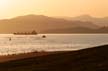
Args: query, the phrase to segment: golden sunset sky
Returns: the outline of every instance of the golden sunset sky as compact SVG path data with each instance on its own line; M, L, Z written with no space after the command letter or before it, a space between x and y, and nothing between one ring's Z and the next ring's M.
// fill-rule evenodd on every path
M67 16L72 17L81 15L86 14L88 14L92 16L99 17L103 17L108 16L108 0L0 0L0 19L9 18L10 18L23 15L32 14L40 15L55 16Z

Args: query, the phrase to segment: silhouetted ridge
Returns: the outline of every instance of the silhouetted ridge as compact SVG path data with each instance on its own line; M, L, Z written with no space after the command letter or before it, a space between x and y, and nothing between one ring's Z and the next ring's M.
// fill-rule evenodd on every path
M62 17L65 19L70 20L74 20L72 21L76 20L83 21L88 21L94 23L96 25L100 26L100 27L104 26L108 26L108 17L96 18L98 17L93 17L89 15L80 15L82 16L72 17Z
M37 33L108 33L107 28L106 30L100 29L101 27L93 22L91 21L83 21L77 20L79 21L73 20L68 20L60 18L48 17L49 16L39 15L28 15L24 16L20 16L12 19L4 20L0 20L0 33L7 33L22 32L29 32L35 29L39 32Z

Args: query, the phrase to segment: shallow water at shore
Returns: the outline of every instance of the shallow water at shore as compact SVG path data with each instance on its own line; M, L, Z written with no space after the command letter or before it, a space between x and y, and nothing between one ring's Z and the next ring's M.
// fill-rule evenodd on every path
M21 35L5 34L1 34L0 37L0 55L4 55L13 54L25 53L39 51L69 51L78 50L91 47L107 44L108 44L108 34L47 34L31 35ZM42 38L42 35L46 35L46 38ZM10 39L11 37L11 41Z

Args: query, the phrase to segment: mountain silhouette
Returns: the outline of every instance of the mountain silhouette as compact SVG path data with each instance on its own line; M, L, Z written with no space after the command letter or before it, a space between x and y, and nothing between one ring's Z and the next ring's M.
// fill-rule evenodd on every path
M62 33L89 33L89 32L91 33L95 31L97 34L98 30L96 29L100 29L100 26L97 25L91 22L87 21L81 21L77 20L79 21L73 20L68 20L60 18L48 17L49 16L39 15L27 15L25 16L20 16L10 19L0 20L0 33L7 33L22 32L29 32L33 30L35 30L40 33L59 33L57 32ZM101 33L103 32L98 32ZM105 29L104 31L106 31Z
M82 16L72 17L64 17L64 19L71 20L84 21L88 21L93 23L101 27L104 26L108 26L108 17L99 18L93 17L89 15L80 15Z

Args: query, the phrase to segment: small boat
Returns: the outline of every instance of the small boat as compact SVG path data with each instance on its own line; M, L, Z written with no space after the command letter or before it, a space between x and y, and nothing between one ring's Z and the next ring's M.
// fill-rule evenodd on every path
M42 38L46 38L45 34L44 36L43 34Z

